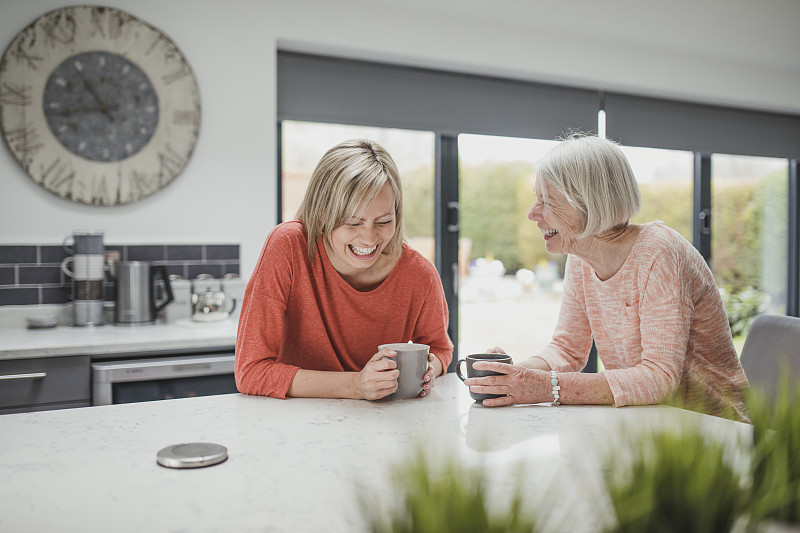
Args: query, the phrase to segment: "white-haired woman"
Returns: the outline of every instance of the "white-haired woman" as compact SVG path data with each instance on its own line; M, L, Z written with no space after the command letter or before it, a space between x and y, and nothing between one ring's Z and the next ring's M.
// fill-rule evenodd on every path
M724 307L710 269L696 249L677 232L658 221L640 225L628 222L639 209L640 199L636 180L625 156L614 142L592 136L574 135L558 143L537 164L535 188L536 200L527 217L537 224L550 254L568 254L561 311L551 343L540 353L514 366L488 362L476 363L475 368L498 371L503 375L465 380L474 392L504 394L508 396L483 402L489 407L516 403L611 404L618 406L662 403L671 400L693 409L740 420L748 419L743 400L748 384L734 347ZM594 341L605 371L598 373L581 373Z
M428 396L436 378L451 362L453 346L447 333L448 311L441 282L433 264L404 244L402 187L397 167L389 154L379 145L369 140L351 140L330 148L317 165L295 220L280 224L270 232L244 296L237 337L235 374L237 387L242 393L278 397L311 397L380 399L396 391L398 372L390 349L377 350L379 344L410 341L430 345L429 366L421 396Z

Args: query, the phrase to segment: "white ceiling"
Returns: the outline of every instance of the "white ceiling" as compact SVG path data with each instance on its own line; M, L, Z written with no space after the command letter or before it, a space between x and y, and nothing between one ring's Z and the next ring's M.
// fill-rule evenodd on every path
M657 2L646 0L404 0L370 0L366 3L397 7L406 12L414 9L421 15L434 13L477 23L506 26L514 30L542 31L563 36L565 42L576 36L582 40L589 36L608 43L624 43L634 46L638 43L647 43L647 47L660 47L722 58L738 57L742 61L800 71L800 0L674 0Z

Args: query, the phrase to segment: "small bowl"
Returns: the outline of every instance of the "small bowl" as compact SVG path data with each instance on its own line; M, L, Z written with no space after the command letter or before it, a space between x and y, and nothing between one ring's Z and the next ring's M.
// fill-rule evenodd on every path
M48 316L44 317L27 317L27 329L51 329L57 327L58 323L56 317L52 316Z

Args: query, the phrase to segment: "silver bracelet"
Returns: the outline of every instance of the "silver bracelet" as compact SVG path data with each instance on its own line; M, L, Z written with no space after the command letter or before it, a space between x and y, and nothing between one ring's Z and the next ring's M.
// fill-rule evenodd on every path
M559 386L558 373L556 370L551 370L551 378L552 392L554 399L552 403L553 406L560 406L560 396L559 392L561 387Z

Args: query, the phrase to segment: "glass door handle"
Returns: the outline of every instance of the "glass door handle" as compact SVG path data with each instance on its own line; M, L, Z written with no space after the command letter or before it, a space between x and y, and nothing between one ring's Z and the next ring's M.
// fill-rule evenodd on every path
M698 217L700 221L701 234L708 235L711 231L710 227L711 219L710 208L706 208L698 213Z
M455 201L448 201L447 204L447 230L451 232L458 232L460 225L460 217L459 208L460 210L459 202Z

